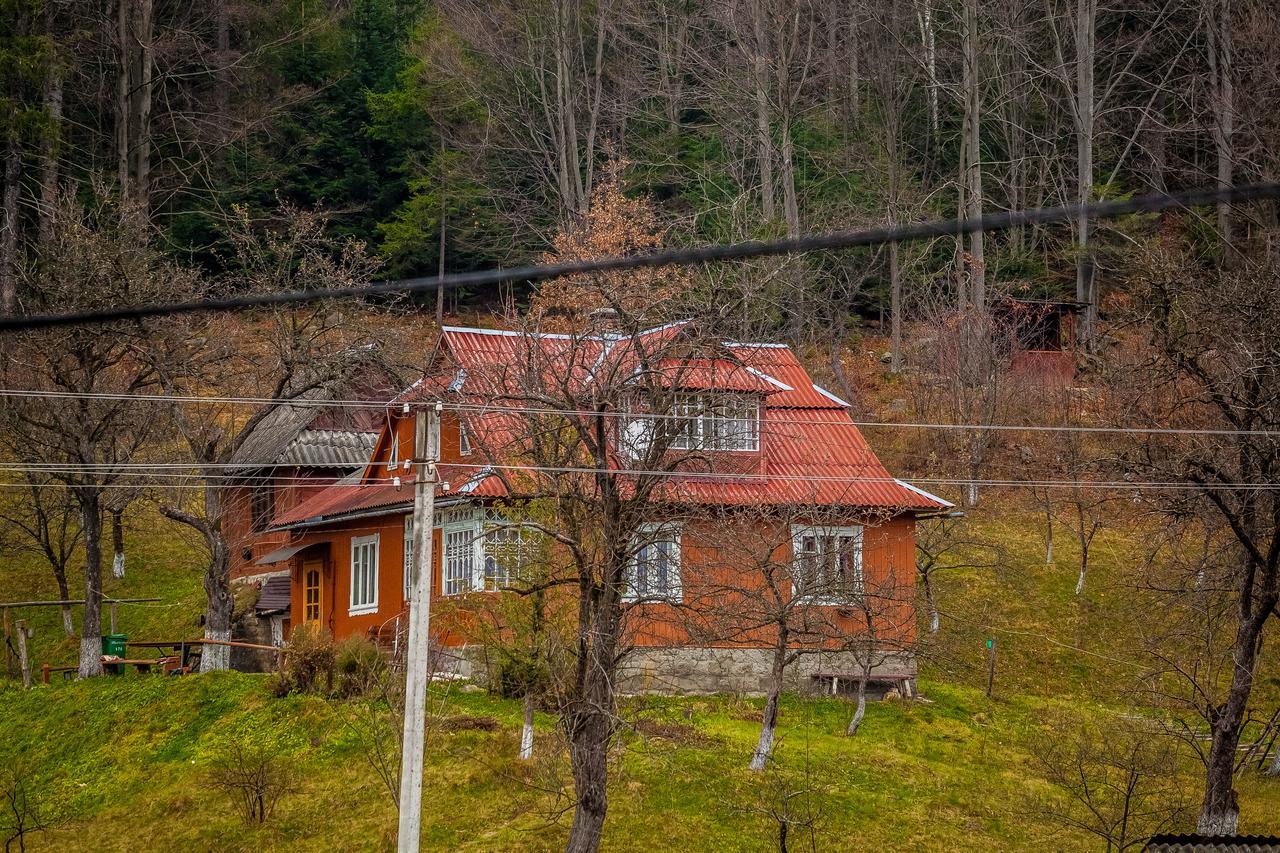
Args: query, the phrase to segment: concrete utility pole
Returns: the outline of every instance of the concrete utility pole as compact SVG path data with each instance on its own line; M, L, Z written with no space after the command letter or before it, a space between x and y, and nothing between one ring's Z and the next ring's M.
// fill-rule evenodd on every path
M421 410L416 413L414 451L415 476L412 582L406 667L407 675L402 745L399 808L398 853L417 853L419 847L422 801L422 782L424 755L426 691L430 678L429 660L430 650L429 620L431 599L435 487L437 478L436 463L438 456L438 423L443 404L436 402L433 407Z

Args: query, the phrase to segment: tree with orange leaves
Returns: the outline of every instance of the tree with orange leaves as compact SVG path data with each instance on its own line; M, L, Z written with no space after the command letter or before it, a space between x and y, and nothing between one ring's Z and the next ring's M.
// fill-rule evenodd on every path
M532 324L546 331L581 331L586 328L592 315L607 312L661 323L668 318L659 316L663 308L690 289L692 280L683 267L661 267L563 277L551 280L542 285L531 300L530 317ZM553 249L541 258L546 263L593 260L652 252L664 247L667 230L659 221L654 205L648 197L630 198L623 193L619 178L620 164L613 163L607 180L601 182L592 193L589 209L574 228L563 230L554 240Z

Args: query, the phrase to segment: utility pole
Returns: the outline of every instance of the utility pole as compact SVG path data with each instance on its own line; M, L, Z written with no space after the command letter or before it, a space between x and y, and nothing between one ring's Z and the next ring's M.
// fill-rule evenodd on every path
M437 401L432 407L419 410L416 415L414 449L415 483L412 549L412 583L406 665L407 676L402 744L399 806L398 853L417 853L419 847L422 801L422 782L424 755L426 693L429 680L430 626L434 518L438 426L442 403Z

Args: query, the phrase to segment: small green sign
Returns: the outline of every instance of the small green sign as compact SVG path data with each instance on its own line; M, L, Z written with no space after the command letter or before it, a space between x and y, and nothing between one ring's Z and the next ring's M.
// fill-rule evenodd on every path
M988 638L986 642L986 646L989 650L993 647L994 643L994 638Z

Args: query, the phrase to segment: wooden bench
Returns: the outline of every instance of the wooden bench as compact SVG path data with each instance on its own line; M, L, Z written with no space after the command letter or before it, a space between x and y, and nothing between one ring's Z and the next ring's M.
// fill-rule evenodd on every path
M125 666L131 665L140 673L150 673L154 666L163 666L173 660L167 657L148 659L131 659L102 657L102 669L112 675L122 675Z
M868 686L873 685L881 686L886 684L898 689L901 694L910 698L916 698L916 689L915 685L916 677L911 675L894 675L872 674L867 679ZM839 684L844 682L856 685L862 677L861 673L829 672L813 673L810 677L819 688L819 692L828 692L824 683L830 681L829 693L833 696L839 695Z
M44 663L41 667L41 675L42 683L46 685L50 684L50 677L51 673L58 672L63 674L64 679L70 680L79 669L78 665L70 666L60 666L54 667Z

